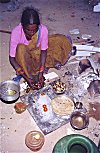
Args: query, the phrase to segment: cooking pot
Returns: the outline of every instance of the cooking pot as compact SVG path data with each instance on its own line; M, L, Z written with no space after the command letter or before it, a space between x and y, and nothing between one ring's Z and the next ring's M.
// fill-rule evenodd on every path
M6 80L8 81L1 82L0 85L0 99L6 103L11 103L15 101L19 98L20 94L20 86L18 82L11 80Z
M77 130L81 130L88 127L89 123L89 118L87 114L81 111L75 111L71 114L70 119L70 123L72 127L73 128Z
M100 153L98 148L94 142L92 140L85 136L78 134L70 134L72 135L68 135L60 139L55 145L52 153Z

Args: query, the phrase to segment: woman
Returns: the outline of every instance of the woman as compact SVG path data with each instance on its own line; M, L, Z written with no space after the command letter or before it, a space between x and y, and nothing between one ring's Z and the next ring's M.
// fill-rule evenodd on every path
M46 27L40 23L39 15L37 11L33 8L28 7L23 11L21 19L21 22L18 26L14 28L11 34L10 47L10 52L9 59L11 64L16 71L17 75L22 75L28 83L30 87L34 88L34 84L38 82L40 86L40 88L43 87L44 79L43 74L46 68L51 68L56 67L54 68L59 68L59 66L64 65L68 59L69 54L72 48L72 46L69 40L66 36L57 34L55 35L48 36L48 31ZM38 78L36 81L34 77L34 76L38 76Z

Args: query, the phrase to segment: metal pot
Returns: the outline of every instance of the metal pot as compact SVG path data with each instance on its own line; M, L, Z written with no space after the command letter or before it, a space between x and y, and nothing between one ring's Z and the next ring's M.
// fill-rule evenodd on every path
M83 112L79 111L76 111L72 113L70 119L70 123L72 127L73 128L77 130L81 130L87 127L89 123L89 118L87 114Z
M19 98L20 92L20 87L19 83L12 80L6 80L8 81L1 82L0 85L0 96L1 100L5 101L6 103L6 101L10 102L11 101L15 101Z

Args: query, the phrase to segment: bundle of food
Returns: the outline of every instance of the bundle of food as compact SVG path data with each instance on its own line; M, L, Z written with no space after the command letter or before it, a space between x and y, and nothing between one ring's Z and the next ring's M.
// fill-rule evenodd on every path
M14 104L16 105L14 106L16 113L20 114L26 110L27 106L27 105L22 102L18 102Z

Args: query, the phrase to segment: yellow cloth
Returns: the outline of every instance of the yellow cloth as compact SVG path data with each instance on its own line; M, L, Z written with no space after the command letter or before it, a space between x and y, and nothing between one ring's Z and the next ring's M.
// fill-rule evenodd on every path
M30 45L19 44L17 48L16 56L16 60L23 69L28 77L32 74L34 75L38 73L39 72L40 64L40 55L41 51L39 47L38 49L36 46L37 40L37 32L32 38L32 39L29 44ZM55 64L59 62L59 64L60 62L63 66L67 60L70 50L71 52L72 47L71 43L69 41L66 36L65 36L61 34L57 34L49 36L48 40L48 44L47 55L45 66L49 68L51 68L55 67Z

